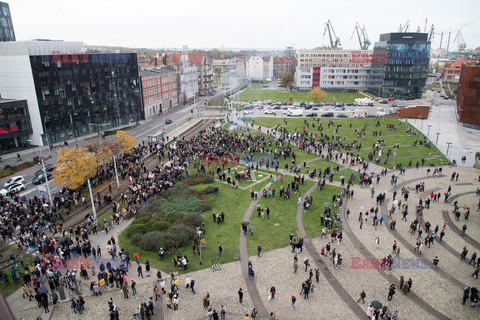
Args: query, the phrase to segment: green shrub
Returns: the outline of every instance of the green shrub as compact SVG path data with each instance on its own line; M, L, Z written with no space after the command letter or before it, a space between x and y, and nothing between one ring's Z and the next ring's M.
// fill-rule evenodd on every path
M125 230L126 236L129 238L135 234L138 233L144 234L148 232L148 229L146 225L144 224L130 224Z
M202 188L202 191L206 194L213 194L214 192L214 187L210 186L206 186L208 187Z
M205 175L205 174L198 172L188 176L184 179L184 183L190 186L196 185L202 183L204 179Z
M184 215L175 219L173 223L176 224L184 224L190 227L192 227L196 229L198 227L202 224L203 220L203 219L200 214L193 214L189 215Z
M168 229L168 230L164 232L167 238L175 241L177 245L177 246L181 247L186 245L190 243L196 233L196 229L191 227L189 227L184 224L176 224L172 226ZM170 241L169 245L172 242Z
M5 167L4 165L4 170L11 170L14 168L10 165L6 165Z
M201 181L205 184L209 184L214 182L214 177L210 175L206 175L203 177L203 181Z
M139 245L140 245L142 238L144 235L140 233L135 233L130 239L131 243L138 246Z
M203 212L205 207L203 201L196 197L187 195L180 197L172 197L166 202L162 203L161 208L166 214L173 213L190 214Z
M154 220L152 224L151 223L151 228L148 229L151 229L153 231L163 231L168 229L172 224L169 220L165 218L160 218L162 219L158 219Z
M155 251L155 252L161 247L163 247L166 243L166 236L165 232L156 231L152 231L143 235L140 242L140 247L144 250L151 251Z

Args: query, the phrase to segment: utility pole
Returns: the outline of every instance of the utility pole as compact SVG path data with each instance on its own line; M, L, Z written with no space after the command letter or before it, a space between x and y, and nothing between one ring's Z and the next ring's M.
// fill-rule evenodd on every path
M430 125L426 125L428 126L428 131L427 136L429 136L430 129L432 125L428 124Z
M116 162L116 158L114 154L113 156L115 171L116 178L117 188L120 188L119 183L118 174Z
M438 147L438 141L439 135L442 133L438 132L436 134L437 136L435 145L436 144Z

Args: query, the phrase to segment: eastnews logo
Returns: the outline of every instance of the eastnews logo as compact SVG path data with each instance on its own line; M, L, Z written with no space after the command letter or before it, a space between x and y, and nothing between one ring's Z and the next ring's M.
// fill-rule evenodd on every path
M424 258L418 259L404 259L395 257L392 261L391 269L428 269L428 259ZM359 257L352 257L352 264L351 269L386 269L388 268L385 263L382 265L382 259L366 259Z

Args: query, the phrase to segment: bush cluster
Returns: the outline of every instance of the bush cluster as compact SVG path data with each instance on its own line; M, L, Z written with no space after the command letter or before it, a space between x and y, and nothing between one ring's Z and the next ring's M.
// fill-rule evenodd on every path
M162 196L151 200L149 204L140 210L135 219L124 231L132 243L147 251L157 251L159 247L170 248L173 240L180 247L188 244L196 234L196 229L203 221L200 213L211 209L210 204L205 194L213 193L213 187L207 187L201 191L190 188L187 184L180 182L163 192Z
M190 186L196 185L202 183L208 184L214 182L214 180L213 176L207 175L203 173L198 172L188 176L184 179L184 183Z

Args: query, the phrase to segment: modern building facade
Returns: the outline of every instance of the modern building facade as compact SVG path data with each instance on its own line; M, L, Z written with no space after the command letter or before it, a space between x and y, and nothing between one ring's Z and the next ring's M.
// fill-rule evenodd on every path
M162 68L156 68L148 70L141 70L140 74L144 107L145 119L178 105L177 88L177 72L173 69L164 67Z
M380 41L375 43L374 50L372 57L372 72L369 83L369 92L380 97L393 97L397 99L404 99L408 100L422 98L422 91L427 79L430 53L430 44L427 33L388 33L380 35Z
M457 108L459 116L459 121L465 126L480 129L480 63L466 63L462 64L458 86L457 95Z
M295 57L296 53L296 51L292 46L288 46L285 51L285 55L287 58L294 57Z
M9 4L4 2L0 2L0 42L9 41L16 41L13 25L10 11L9 6Z
M5 151L20 147L23 147L29 144L30 135L33 133L29 115L27 101L25 100L15 100L1 99L0 97L0 151Z
M56 41L27 41L25 42L8 42L0 43L0 92L5 97L13 99L27 99L33 132L30 139L34 145L57 142L127 124L144 119L141 96L137 57L136 53L107 53L87 54L83 43Z

